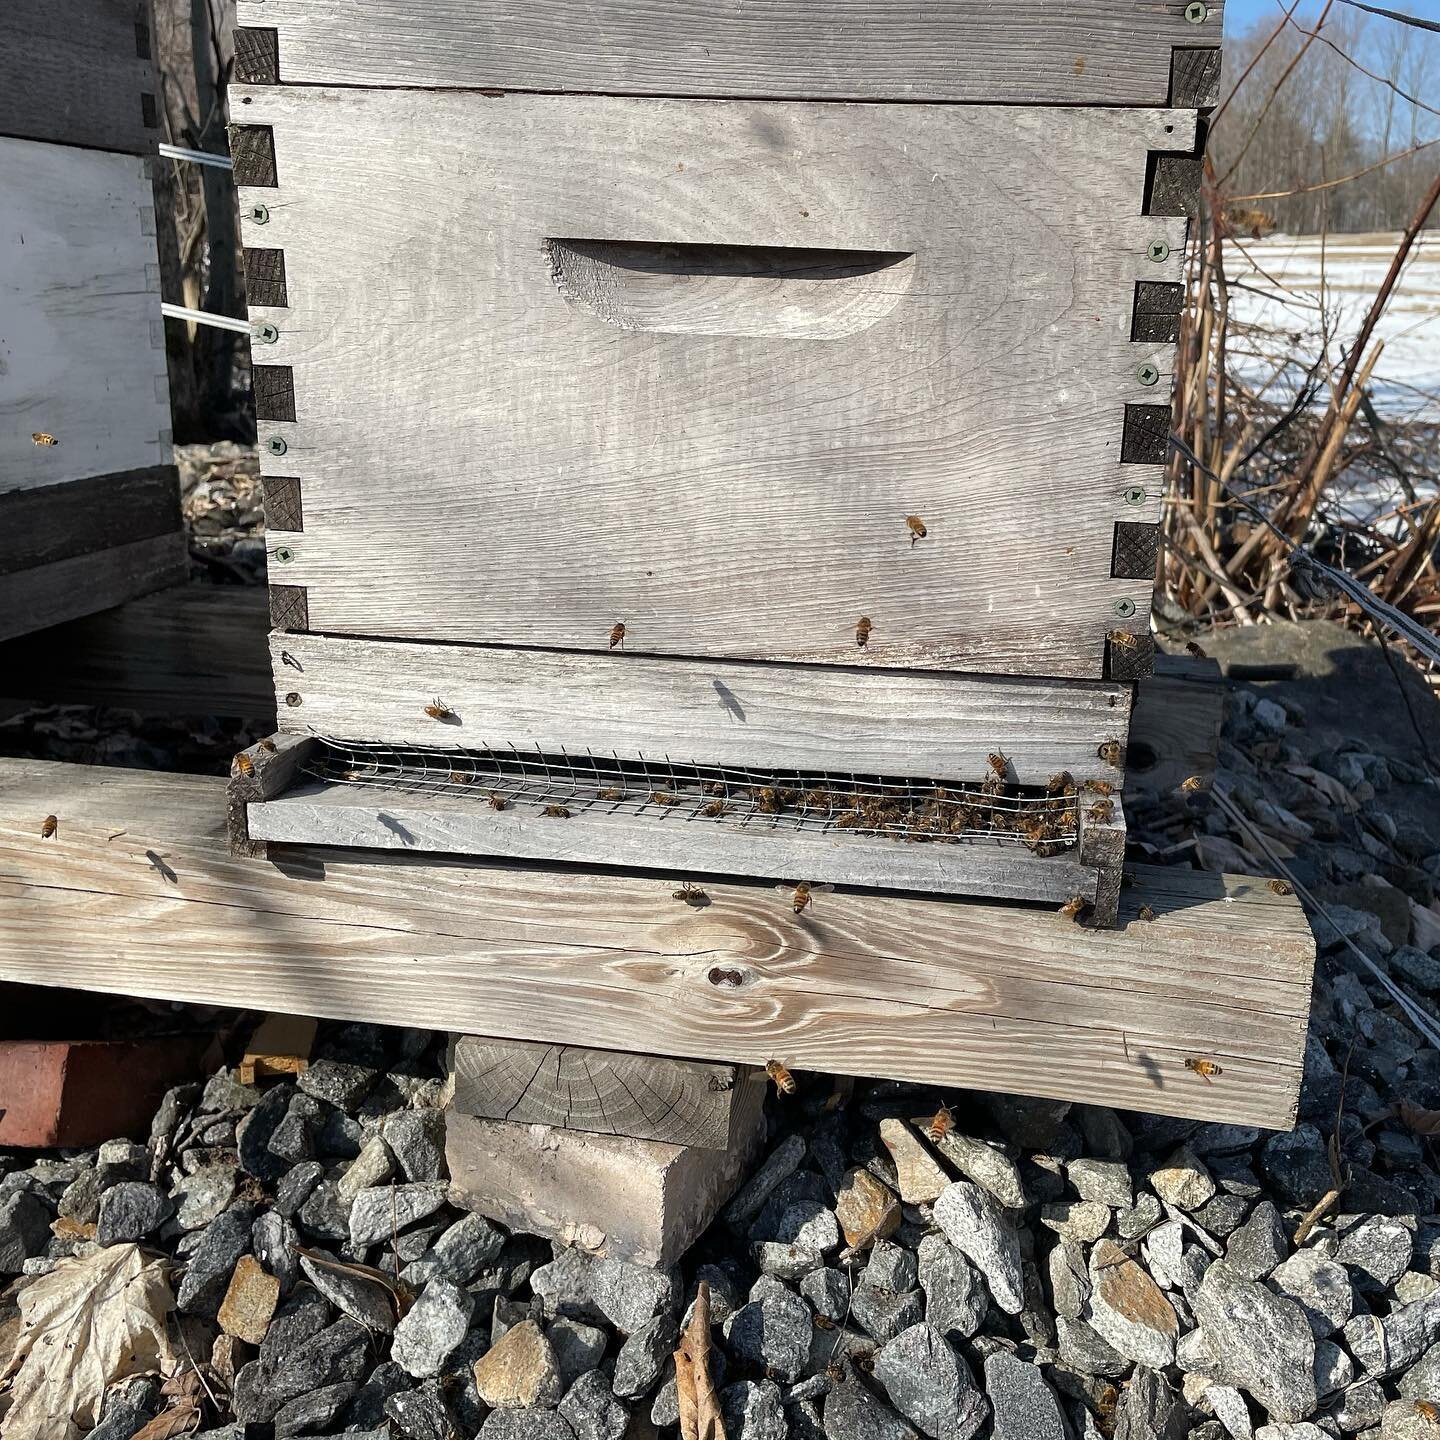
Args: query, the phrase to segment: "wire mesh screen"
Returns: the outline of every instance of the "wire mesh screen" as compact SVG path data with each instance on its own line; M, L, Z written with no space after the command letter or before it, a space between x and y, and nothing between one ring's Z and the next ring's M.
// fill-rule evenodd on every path
M657 821L834 832L916 842L1010 841L1047 856L1073 847L1078 841L1078 796L1069 774L1055 775L1042 787L1022 787L1000 772L1004 757L996 756L984 781L969 783L824 772L776 771L733 766L697 765L611 754L539 752L510 747L479 750L425 750L323 740L305 771L315 780L411 794L469 798L498 810L521 808L559 819L590 813L643 816Z

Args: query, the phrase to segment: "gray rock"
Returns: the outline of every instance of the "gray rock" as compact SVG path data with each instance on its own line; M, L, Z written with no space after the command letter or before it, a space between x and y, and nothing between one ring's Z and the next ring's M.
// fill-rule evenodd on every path
M256 1105L247 1112L237 1126L237 1148L239 1164L248 1174L265 1181L278 1180L289 1167L287 1161L270 1150L270 1142L286 1117L295 1091L290 1084L280 1084L271 1089Z
M1378 1381L1368 1380L1349 1387L1338 1402L1332 1405L1328 1416L1343 1433L1353 1433L1378 1425L1382 1417L1386 1401L1384 1391Z
M1221 1190L1208 1202L1193 1213L1194 1220L1210 1234L1222 1238L1229 1235L1242 1224L1249 1212L1250 1204L1249 1199Z
M1306 1210L1328 1192L1333 1183L1326 1150L1326 1141L1315 1126L1309 1123L1298 1126L1293 1132L1279 1132L1269 1138L1262 1149L1261 1163L1265 1173L1287 1203Z
M718 1395L727 1440L786 1440L790 1433L778 1386L768 1379L757 1382L744 1381L727 1387Z
M268 1424L285 1405L326 1386L345 1381L358 1381L365 1371L368 1346L367 1331L351 1319L344 1317L289 1350L274 1356L273 1363L264 1356L244 1366L237 1376L233 1403L236 1419L247 1423Z
M1008 1314L1019 1314L1023 1305L1023 1282L1018 1235L993 1196L972 1183L956 1182L946 1189L935 1203L933 1214L948 1240L980 1270L998 1307Z
M432 1378L415 1389L394 1394L384 1401L385 1414L394 1424L400 1435L409 1440L455 1440L457 1430L440 1381ZM501 1425L489 1433L497 1439L507 1433ZM562 1433L557 1433L553 1440L572 1440L567 1429ZM518 1413L497 1411L487 1419L486 1424L496 1415Z
M1431 1440L1435 1432L1436 1422L1430 1415L1430 1402L1401 1399L1388 1403L1382 1413L1379 1431L1380 1440Z
M673 1270L645 1267L607 1256L595 1262L589 1269L589 1298L603 1319L607 1320L624 1334L631 1334L651 1318L661 1313L678 1311L681 1297L679 1278ZM536 1289L532 1275L531 1288Z
M539 1327L544 1319L544 1304L535 1297L524 1300L511 1300L504 1296L498 1296L493 1303L490 1342L492 1347L510 1330L531 1320Z
M918 1432L868 1389L847 1365L843 1378L833 1383L824 1398L822 1410L824 1433L828 1440L918 1440Z
M1322 1399L1348 1387L1356 1379L1356 1366L1354 1361L1340 1346L1329 1340L1318 1340L1316 1344L1315 1377L1317 1393Z
M1258 1280L1267 1275L1285 1259L1289 1249L1288 1238L1276 1207L1269 1200L1262 1200L1247 1221L1230 1235L1226 1244L1225 1259L1231 1270L1249 1280Z
M181 1310L212 1319L226 1290L236 1262L249 1249L251 1232L256 1212L252 1205L234 1205L196 1234L196 1242L189 1253L186 1272L176 1294L176 1305Z
M599 1366L608 1344L608 1336L601 1328L568 1318L560 1318L552 1321L544 1330L555 1354L562 1384L567 1390L584 1374Z
M125 1181L113 1185L100 1196L96 1241L103 1246L139 1241L150 1234L174 1213L174 1207L169 1197L155 1185L140 1181Z
M1060 1357L1065 1364L1082 1375L1118 1378L1128 1373L1133 1362L1113 1348L1084 1320L1056 1316L1056 1330Z
M895 1336L882 1347L875 1360L874 1373L896 1409L932 1440L970 1440L984 1423L990 1408L966 1366L942 1334L934 1326L918 1323Z
M1391 1311L1382 1321L1369 1314L1356 1315L1343 1328L1345 1346L1370 1377L1378 1379L1408 1368L1431 1346L1440 1341L1440 1291L1433 1295Z
M400 1185L371 1187L360 1190L355 1196L349 1215L349 1232L352 1243L362 1247L380 1242L430 1216L445 1203L445 1187L437 1183L410 1183Z
M82 1224L94 1223L98 1220L99 1201L101 1189L98 1171L86 1168L67 1186L58 1203L58 1214Z
M279 1181L276 1188L276 1197L273 1208L288 1218L294 1218L316 1188L326 1176L326 1166L318 1160L312 1160L293 1167Z
M1162 1221L1164 1214L1159 1198L1147 1191L1142 1191L1136 1197L1135 1205L1129 1210L1119 1212L1116 1217L1117 1232L1123 1239L1132 1240L1140 1238Z
M395 1327L391 1353L394 1360L411 1375L422 1379L438 1374L447 1359L464 1338L472 1316L474 1296L440 1277L428 1283L411 1308Z
M613 1394L622 1399L638 1399L658 1384L667 1361L674 1350L679 1333L677 1319L669 1313L662 1313L643 1324L627 1338L616 1357L612 1385Z
M1112 1241L1100 1241L1090 1256L1088 1270L1090 1292L1081 1317L1115 1350L1142 1365L1161 1369L1173 1361L1179 1328L1178 1319L1172 1303L1139 1264L1129 1259Z
M389 1290L383 1285L352 1271L335 1269L318 1263L307 1256L300 1256L300 1266L314 1288L340 1311L369 1329L387 1333L395 1328L395 1307Z
M1098 1201L1080 1201L1062 1200L1040 1206L1040 1223L1069 1241L1092 1243L1100 1238L1109 1227L1111 1212L1108 1206Z
M1014 1161L999 1147L953 1130L943 1137L938 1147L943 1155L967 1179L991 1195L1000 1205L1012 1208L1022 1208L1027 1200L1019 1170Z
M116 1139L102 1143L98 1148L96 1156L96 1168L103 1189L122 1181L141 1179L148 1171L148 1154L145 1147L129 1139Z
M297 1232L289 1220L273 1210L266 1210L257 1217L252 1226L251 1237L251 1250L255 1257L269 1273L280 1281L282 1294L288 1293L298 1278L300 1271L295 1247L299 1242Z
M1057 1397L1045 1380L1039 1368L1004 1350L995 1350L984 1360L984 1388L993 1413L991 1440L1069 1440L1068 1428Z
M315 1150L315 1138L324 1119L319 1102L306 1094L293 1095L285 1115L271 1135L268 1146L270 1153L291 1164L313 1157Z
M480 1440L574 1440L574 1432L564 1418L554 1411L540 1410L495 1410L487 1417L479 1433Z
M443 1112L433 1109L399 1111L387 1117L382 1128L382 1133L408 1181L438 1181L448 1175L444 1154L445 1125Z
M1253 1424L1247 1403L1238 1390L1232 1386L1212 1383L1204 1389L1204 1397L1227 1432L1235 1440L1251 1440L1253 1433Z
M888 1240L877 1240L874 1244L864 1271L865 1282L896 1292L913 1289L917 1281L917 1258L907 1249Z
M1187 1147L1182 1146L1167 1159L1164 1164L1151 1172L1149 1178L1150 1186L1163 1202L1185 1211L1194 1210L1212 1198L1216 1192L1216 1185L1204 1163Z
M593 1367L577 1377L558 1406L558 1413L571 1428L578 1440L623 1440L630 1418L628 1409L616 1398L602 1373Z
M297 1082L301 1090L308 1095L332 1105L352 1115L376 1083L377 1072L364 1066L347 1064L331 1059L319 1059L299 1075Z
M725 1222L738 1230L743 1230L753 1221L778 1185L797 1169L805 1154L806 1146L803 1138L792 1133L773 1149L756 1171L731 1200L724 1210Z
M753 1246L755 1261L761 1271L786 1280L797 1280L824 1265L824 1258L820 1251L798 1245L769 1241L760 1241Z
M340 1193L338 1180L327 1178L315 1186L295 1216L298 1226L311 1235L331 1240L347 1240L350 1236L350 1217L353 1201Z
M809 1309L798 1295L781 1288L763 1299L747 1303L729 1317L722 1327L727 1346L736 1359L769 1368L767 1372L788 1383L797 1380L804 1371L810 1352L812 1322Z
M1440 1401L1440 1345L1432 1345L1409 1367L1400 1379L1398 1386L1400 1396L1413 1399L1428 1399Z
M1272 1424L1258 1427L1255 1432L1256 1440L1332 1440L1327 1431L1316 1424L1308 1422Z
M851 1311L856 1321L879 1343L883 1345L920 1321L925 1313L921 1292L917 1289L898 1294L870 1281L868 1270L863 1273L852 1294Z
M225 1163L204 1166L179 1180L171 1191L176 1202L175 1217L180 1229L188 1231L203 1228L220 1215L233 1200L240 1181L240 1171L236 1165Z
M356 1155L337 1182L337 1190L340 1196L351 1203L360 1191L381 1185L394 1174L395 1166L394 1156L382 1136L373 1134L363 1142Z
M1393 1286L1410 1266L1414 1243L1412 1230L1399 1220L1385 1215L1342 1217L1334 1225L1340 1239L1333 1259L1357 1272L1356 1283L1365 1290L1386 1290Z
M471 1213L465 1216L447 1229L434 1241L431 1253L444 1277L459 1285L469 1284L482 1268L496 1260L505 1246L506 1234L483 1216Z
M387 1420L383 1405L391 1396L412 1389L414 1381L392 1360L384 1360L374 1368L352 1398L341 1418L343 1426L348 1430L371 1430L384 1426Z
M279 1305L259 1349L260 1360L272 1370L287 1356L326 1327L331 1320L331 1305L317 1292L308 1288L302 1288Z
M1183 1440L1189 1429L1189 1408L1156 1371L1140 1365L1129 1382L1123 1387L1115 1416L1114 1440Z
M315 1433L326 1429L336 1421L358 1389L356 1381L341 1381L309 1392L281 1407L273 1419L275 1440L284 1440L288 1437Z
M1222 1261L1211 1265L1194 1297L1195 1314L1222 1371L1220 1378L1247 1391L1265 1407L1273 1420L1288 1424L1302 1419L1316 1409L1315 1342L1308 1322L1297 1304L1280 1297Z
M1271 1288L1300 1307L1317 1339L1323 1339L1331 1335L1349 1319L1354 1309L1354 1292L1350 1279L1344 1268L1315 1249L1302 1249L1274 1270L1268 1280Z
M1425 1298L1440 1289L1440 1282L1430 1275L1411 1270L1400 1277L1391 1288L1394 1298L1404 1305Z
M1121 1161L1080 1157L1066 1165L1066 1179L1082 1200L1101 1203L1112 1208L1130 1208L1134 1202L1133 1186L1128 1166Z
M1050 1251L1048 1265L1052 1303L1057 1316L1073 1320L1079 1319L1090 1295L1090 1284L1083 1247L1075 1242L1063 1241Z
M197 1106L198 1111L203 1114L231 1114L244 1112L254 1108L262 1098L262 1093L257 1087L240 1083L232 1070L220 1069L213 1074L206 1081Z
M918 1247L918 1280L925 1295L928 1322L943 1334L968 1338L978 1332L988 1305L988 1292L977 1270L942 1235L924 1236Z
M798 1287L801 1295L810 1302L817 1314L838 1323L844 1320L848 1311L851 1294L851 1280L846 1271L833 1267L825 1267L811 1271L801 1279Z

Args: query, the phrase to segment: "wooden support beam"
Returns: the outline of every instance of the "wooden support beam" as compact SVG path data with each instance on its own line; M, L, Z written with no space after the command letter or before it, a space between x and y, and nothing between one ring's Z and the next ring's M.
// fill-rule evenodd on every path
M457 1113L523 1124L540 1124L572 1130L718 1150L729 1147L738 1091L765 1083L759 1072L750 1068L588 1048L461 1035L453 1047L450 1065L455 1085L450 1108Z
M294 783L306 759L316 746L309 737L279 736L264 739L235 757L226 794L227 826L232 854L261 860L268 854L264 837L252 837L249 826L249 807L279 795Z
M1189 776L1209 777L1214 773L1224 709L1225 684L1218 664L1213 660L1183 655L1156 655L1153 674L1137 686L1126 764L1125 787L1127 794L1154 794L1174 790Z
M1120 929L1093 932L1042 909L841 892L823 896L798 917L770 885L706 884L709 906L697 908L672 898L681 875L590 874L556 867L462 864L278 847L273 865L238 859L228 852L222 779L0 760L0 978L274 1011L505 1035L546 1042L812 1069L1048 1096L1238 1123L1289 1127L1298 1099L1315 946L1297 900L1273 894L1264 881L1144 867L1120 898ZM1185 1064L1198 1056L1216 1061L1221 1073L1207 1080ZM47 814L59 817L58 834L40 839Z

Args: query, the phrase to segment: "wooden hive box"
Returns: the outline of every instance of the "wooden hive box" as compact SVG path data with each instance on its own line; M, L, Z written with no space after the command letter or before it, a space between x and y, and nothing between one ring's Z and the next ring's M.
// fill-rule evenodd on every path
M10 0L0 14L0 454L0 640L87 615L186 578L187 564L176 471L172 461L169 401L150 171L157 133L157 80L151 64L148 6L135 0Z
M1065 902L1076 895L1113 924L1125 830L1119 801L1133 681L1150 666L1149 611L1187 228L1206 108L1216 96L1221 5L1081 0L1061 13L1018 0L868 1L838 11L784 0L410 5L400 0L242 0L231 118L253 320L268 343L254 372L269 524L274 670L284 744L244 758L234 804L238 845L310 841Z

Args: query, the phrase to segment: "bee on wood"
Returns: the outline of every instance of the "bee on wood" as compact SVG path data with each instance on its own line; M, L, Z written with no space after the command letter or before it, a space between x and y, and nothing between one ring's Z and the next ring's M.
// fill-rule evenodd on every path
M1060 910L1059 914L1064 917L1078 922L1081 912L1086 908L1086 902L1083 896L1077 894L1071 897Z
M794 885L783 884L776 887L777 891L790 895L795 915L803 913L812 902L812 896L831 892L835 888L830 884L818 884L802 881Z
M234 756L233 767L236 773L242 776L251 777L254 773L254 765L250 756L243 751Z
M268 753L277 753L277 748L273 740L267 738L263 738L257 742L256 748Z
M432 702L424 707L423 713L434 720L441 721L452 720L456 718L455 712L444 702L436 696Z
M49 839L56 835L58 828L58 818L54 815L49 815L44 818L40 831L41 839Z
M1207 1058L1187 1057L1184 1062L1185 1067L1203 1078L1209 1083L1213 1077L1217 1077L1223 1073L1222 1067L1216 1062Z
M1121 629L1115 629L1107 632L1107 638L1111 644L1121 649L1128 650L1138 649L1139 639L1134 633Z
M56 437L46 432L32 432L31 439L34 444L41 447L52 447L58 444Z
M1119 741L1109 740L1100 746L1097 753L1104 762L1118 768L1123 760L1123 748Z
M793 1095L796 1090L796 1083L792 1074L780 1061L772 1059L766 1063L765 1070L768 1077L775 1085L778 1093L787 1096Z
M1188 641L1185 646L1185 649L1188 654L1196 658L1208 658L1207 652L1197 643L1193 641Z
M1114 803L1112 799L1104 798L1091 805L1087 813L1087 817L1092 823L1101 824L1108 823L1113 820L1114 812Z
M620 801L626 798L625 792L621 789L617 787L610 787L598 791L598 799L609 801Z
M1073 777L1068 771L1062 771L1051 776L1046 785L1046 793L1050 795L1072 795L1076 792Z
M456 771L451 771L448 775L448 779L449 783L462 786L470 784L473 777L467 773Z
M672 892L672 898L698 909L707 907L711 902L706 892L686 881L681 888Z
M987 764L996 776L1003 780L1007 778L1008 774L1009 763L1002 753L997 752L987 755Z
M626 634L626 625L622 622L617 622L612 628L609 634L609 648L612 649L622 645Z
M502 811L507 808L508 802L506 797L497 792L492 791L487 797L488 803L493 810Z
M1108 797L1114 793L1115 788L1111 783L1101 780L1087 780L1084 784L1083 789Z
M1283 880L1279 879L1272 879L1267 882L1267 888L1276 895L1287 896L1293 894L1293 889L1290 884Z
M1203 793L1209 789L1209 782L1206 778L1197 775L1188 777L1183 781L1180 787L1181 791L1187 793Z
M912 549L919 539L926 538L928 531L926 526L922 519L915 515L906 515L906 524L911 536Z
M952 1113L942 1104L928 1125L926 1133L931 1141L938 1144L953 1128L954 1123Z
M725 799L712 799L703 806L702 813L705 817L718 818L724 815L728 809Z
M566 806L559 804L548 804L543 809L542 814L549 818L571 818L571 812Z
M867 648L872 631L872 620L867 616L862 615L857 622L855 633L857 647Z
M679 797L663 791L651 791L648 797L649 802L664 807L673 806L679 803Z
M1146 922L1153 922L1156 918L1155 910L1148 905L1141 905L1137 913L1139 920Z

